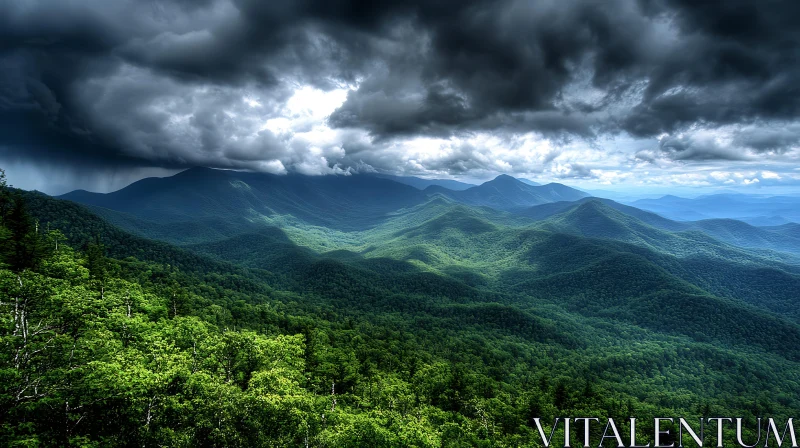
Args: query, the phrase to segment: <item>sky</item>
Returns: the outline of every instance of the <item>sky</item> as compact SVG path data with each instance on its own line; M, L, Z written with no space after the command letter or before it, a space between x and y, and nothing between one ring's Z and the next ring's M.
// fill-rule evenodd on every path
M579 187L634 192L728 190L759 193L800 192L800 13L800 1L591 0L377 0L74 0L70 1L0 0L0 162L13 186L56 194L79 188L109 192L143 177L169 175L193 166L266 172L340 176L372 172L480 182L502 173L544 182L556 181Z

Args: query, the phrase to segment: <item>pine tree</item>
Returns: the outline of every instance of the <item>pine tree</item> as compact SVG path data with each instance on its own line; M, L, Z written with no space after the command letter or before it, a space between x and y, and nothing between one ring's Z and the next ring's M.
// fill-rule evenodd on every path
M91 279L99 283L102 288L105 279L106 271L105 246L100 241L99 237L96 237L94 242L87 244L86 251L87 268Z
M5 220L11 210L13 204L11 192L7 183L6 175L4 170L0 169L0 225L5 225Z
M10 233L11 241L8 258L8 263L13 271L19 272L28 269L35 269L41 260L42 254L42 246L38 231L38 223L34 223L27 211L23 200L19 197L14 197L12 201L12 205L9 213L5 220L5 225Z

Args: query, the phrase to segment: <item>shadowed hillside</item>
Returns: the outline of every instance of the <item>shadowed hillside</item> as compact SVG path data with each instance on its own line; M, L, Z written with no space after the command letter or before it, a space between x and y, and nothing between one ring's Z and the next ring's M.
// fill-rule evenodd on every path
M78 191L61 196L60 198L126 213L158 225L166 225L174 228L187 223L205 226L212 232L217 222L224 219L226 231L247 229L264 217L287 214L312 224L346 230L356 230L370 227L381 221L389 212L423 202L427 196L415 188L395 182L370 176L327 176L275 175L194 168L171 177L144 179L116 192L101 194ZM116 223L123 225L125 220L117 219Z

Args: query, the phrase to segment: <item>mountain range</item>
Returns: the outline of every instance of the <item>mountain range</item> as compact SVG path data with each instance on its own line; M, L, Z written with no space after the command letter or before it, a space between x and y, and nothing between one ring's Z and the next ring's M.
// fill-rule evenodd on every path
M596 202L617 211L622 215L635 218L643 223L658 229L673 232L689 232L694 231L701 232L718 240L736 246L759 249L767 249L781 252L785 252L800 256L800 235L797 231L798 225L794 223L789 223L781 226L763 227L754 226L741 221L730 219L707 219L695 221L674 221L653 213L607 199L597 198L588 198L572 202L564 201L551 203L517 211L518 214L537 220L542 220L574 208L579 204L587 202ZM599 226L600 231L610 231L613 225L605 226ZM621 222L625 218L611 221ZM588 224L586 220L581 224Z
M75 191L59 197L92 207L93 211L115 225L142 236L179 244L195 244L223 240L232 235L252 232L271 226L283 228L303 242L320 241L327 248L336 244L317 237L322 234L336 234L336 241L356 238L353 233L366 232L393 220L399 212L421 205L436 197L468 206L491 208L494 214L510 212L519 219L526 218L535 221L549 220L547 225L560 230L596 237L608 236L629 242L640 243L654 239L621 230L644 225L663 231L680 233L688 250L706 236L739 247L800 256L800 236L793 225L758 227L732 219L707 219L695 221L675 221L655 213L607 199L590 197L587 193L560 184L532 185L504 174L481 185L455 190L437 184L412 186L388 176L364 175L338 176L287 176L194 168L171 177L145 179L113 193L104 194ZM591 204L579 210L584 213L591 207L604 209L571 220L569 226L563 218L554 217L585 203ZM695 201L666 197L656 201L646 200L642 203L672 203L691 204ZM654 244L663 246L666 240L674 240L670 233L656 236ZM757 201L736 196L736 201L764 208ZM767 198L782 207L794 198ZM713 201L720 198L704 197L697 201Z
M715 218L724 218L740 220L756 225L780 225L789 222L800 222L800 198L792 196L747 195L732 193L699 196L693 199L685 198L669 195L654 199L640 199L629 203L629 205L654 212L666 217L677 220L691 221Z
M662 278L683 294L710 294L793 316L799 316L787 303L793 302L792 292L799 287L800 242L792 226L758 227L726 218L690 222L670 220L652 212L600 198L560 184L533 186L506 175L463 190L450 190L436 184L420 189L377 176L279 176L195 168L169 178L147 179L111 194L69 193L61 198L83 203L110 222L140 236L183 245L190 252L257 269L293 276L298 265L328 258L363 269L420 270L491 291L537 294L546 278L588 275L578 283L581 297L594 288L598 268L606 269L612 290L634 281L635 273ZM771 284L745 282L733 288L725 277L737 271L737 277L753 279L765 273L777 281ZM404 269L389 259L408 264ZM633 294L647 294L647 287Z
M437 184L416 186L375 175L326 176L274 175L194 168L171 177L145 179L108 195L78 191L56 198L33 192L18 192L41 229L59 229L80 258L72 263L70 248L57 253L40 268L56 292L79 283L76 298L97 285L95 253L100 246L112 260L95 305L108 296L110 311L88 313L96 324L112 316L102 337L151 351L152 336L129 338L130 331L197 320L218 328L227 345L218 343L203 363L213 372L242 369L245 373L219 379L247 391L251 361L261 349L247 344L247 334L267 334L303 340L291 375L284 366L271 373L270 384L298 387L314 398L298 412L308 419L317 418L322 407L331 418L329 428L346 428L354 421L383 429L385 414L401 419L404 411L437 416L426 428L442 440L461 440L442 429L442 425L473 437L465 446L480 445L484 421L496 422L494 437L508 442L531 436L529 416L603 412L642 416L713 414L746 415L792 415L800 406L800 309L796 292L800 289L800 224L757 227L731 218L681 221L558 184L532 185L507 175L456 191ZM199 378L177 375L154 393L166 403L195 395ZM124 304L132 291L146 291L150 324L127 327ZM165 336L186 361L192 359L192 330L165 330ZM331 411L331 383L339 404ZM285 396L279 391L256 398ZM217 403L212 397L193 403ZM764 393L781 399L763 401ZM323 435L326 426L310 430ZM149 403L150 394L136 402Z
M72 192L64 198L86 201L93 211L110 211L115 221L149 239L148 228L136 227L146 220L148 225L167 224L174 232L166 240L192 241L181 253L212 257L220 262L277 274L296 286L310 280L304 272L327 259L338 262L342 269L382 276L433 274L452 289L475 288L490 294L537 298L587 316L603 315L604 308L621 310L613 319L692 337L705 333L732 343L754 344L795 357L789 349L776 346L762 329L744 339L730 322L698 319L691 307L671 308L685 301L722 310L727 319L746 318L751 326L763 318L783 321L757 325L789 333L800 320L792 292L800 289L799 260L788 253L742 247L715 238L686 224L604 199L587 197L585 193L554 183L534 188L506 175L467 190L443 193L434 186L421 191L405 185L371 177L285 177L196 169L169 178L140 181L120 191L105 195ZM361 188L371 188L359 193L359 207L370 219L356 228L340 216L324 216L337 213L323 200L345 196ZM245 221L248 225L222 224L210 237L208 233L221 219ZM517 206L566 197L578 199L521 208ZM672 325L658 317L665 307L672 309ZM197 219L205 224L200 233L185 224ZM774 230L762 230L789 240L793 237ZM139 248L137 254L148 256L159 251ZM759 276L773 279L769 282L754 282ZM57 225L51 216L39 217ZM736 271L737 282L727 278ZM509 212L485 206L490 203ZM381 201L384 194L396 195Z
M283 219L298 220L307 225L322 227L343 231L356 231L368 229L384 221L394 211L423 203L432 195L437 193L462 203L506 209L588 196L583 192L558 184L531 186L508 176L501 176L489 182L461 190L450 190L438 184L428 186L424 190L388 178L372 175L328 176L277 175L194 168L170 177L144 179L118 191L106 194L74 191L59 197L90 206L100 215L121 227L140 234L177 243L195 243L252 230L265 223Z
M423 190L428 187L434 185L443 187L452 190L464 190L475 186L476 185L449 179L427 179L411 176L398 176L374 173L372 176L390 180L412 186L418 189Z

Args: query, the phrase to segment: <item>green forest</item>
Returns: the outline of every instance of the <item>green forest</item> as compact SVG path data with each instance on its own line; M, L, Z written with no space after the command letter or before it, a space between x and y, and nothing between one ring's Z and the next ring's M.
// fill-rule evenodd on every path
M437 198L368 231L350 233L317 225L273 226L290 218L277 215L256 233L250 227L233 237L177 246L123 230L86 206L8 187L3 177L0 198L0 445L11 447L65 446L352 447L542 447L533 419L591 416L640 419L645 437L654 417L740 416L753 423L757 417L795 418L800 407L800 328L796 294L800 271L777 254L738 249L697 233L667 233L597 204L572 210L543 223Z

